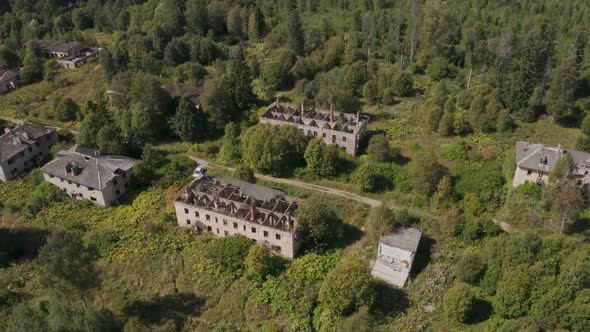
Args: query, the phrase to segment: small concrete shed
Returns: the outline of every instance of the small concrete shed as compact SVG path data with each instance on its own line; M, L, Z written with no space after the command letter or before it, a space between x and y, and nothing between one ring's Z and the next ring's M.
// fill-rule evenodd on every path
M395 225L390 230L383 233L380 239L377 257L372 268L372 275L400 288L404 286L408 278L417 250L421 236L421 230L417 228L400 225Z

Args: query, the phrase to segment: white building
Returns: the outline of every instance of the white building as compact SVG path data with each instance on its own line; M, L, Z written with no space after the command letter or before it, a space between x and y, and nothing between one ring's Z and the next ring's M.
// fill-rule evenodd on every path
M13 179L26 170L34 167L40 164L43 160L49 156L51 147L59 141L59 137L56 128L54 127L28 122L24 123L12 129L6 127L4 134L0 135L0 181L5 181Z
M210 176L203 176L195 180L187 187L185 192L175 202L175 207L178 226L194 228L198 232L208 232L219 236L242 235L261 245L266 246L275 252L289 258L293 258L300 246L300 242L296 219L293 215L297 207L296 202L287 200L282 192L259 185L231 179L221 179Z
M381 236L378 249L377 258L373 265L371 273L372 275L400 288L404 286L408 278L417 250L422 232L417 228L400 225L396 225L390 231L386 232Z
M516 143L516 168L513 180L513 187L528 183L535 183L541 185L548 184L549 176L558 160L568 154L572 157L574 164L572 171L569 177L576 181L576 185L581 189L584 194L590 197L590 153L581 151L564 149L559 146L555 147L542 144L532 144L520 141Z
M131 173L135 160L127 157L112 155L101 155L98 150L83 148L76 145L68 150L59 152L57 158L47 164L41 169L45 180L61 189L74 199L85 199L102 206L109 206L127 192L130 186Z

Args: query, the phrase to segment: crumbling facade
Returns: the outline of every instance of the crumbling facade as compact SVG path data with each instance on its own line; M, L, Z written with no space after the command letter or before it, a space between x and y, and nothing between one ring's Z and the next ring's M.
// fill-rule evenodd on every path
M59 59L58 58L57 63L62 67L68 69L75 69L85 64L92 59L98 58L98 54L99 50L95 48L83 48L76 53Z
M135 160L127 157L112 155L103 155L97 150L80 147L76 145L68 150L60 151L57 158L45 165L41 170L46 181L58 187L74 199L85 199L102 206L109 206L126 193L130 187L131 173Z
M559 146L555 147L542 144L533 144L521 141L516 143L516 168L513 180L513 187L528 183L535 183L541 185L548 184L549 176L558 160L568 154L572 157L575 166L570 174L570 178L576 181L576 185L581 189L586 196L590 197L590 153L581 151L564 149Z
M0 180L5 181L13 179L26 170L34 167L40 164L43 160L49 156L51 147L59 141L59 137L55 127L25 122L20 125L12 129L6 127L4 134L0 136Z
M310 137L317 137L321 138L328 144L334 144L343 147L348 154L355 155L358 153L360 142L366 133L368 121L368 117L360 114L351 114L340 112L335 112L332 105L329 111L320 110L313 108L305 107L303 103L299 109L287 103L282 103L278 100L271 104L259 119L260 123L268 123L278 125L286 124L295 126L304 134Z
M404 286L409 276L418 247L422 232L417 228L400 225L395 225L392 229L384 233L380 239L377 256L372 268L372 275L400 288Z
M45 58L50 59L54 58L57 59L65 58L77 54L84 48L82 43L76 42L67 42L51 40L36 40L39 46L42 54Z
M208 232L219 236L242 235L252 240L258 244L266 246L275 252L289 258L293 258L300 246L300 242L296 219L293 215L297 207L297 203L286 199L282 192L262 186L231 179L221 179L210 176L204 176L193 181L182 195L175 200L175 207L178 225L182 227L189 227L194 229L198 232Z

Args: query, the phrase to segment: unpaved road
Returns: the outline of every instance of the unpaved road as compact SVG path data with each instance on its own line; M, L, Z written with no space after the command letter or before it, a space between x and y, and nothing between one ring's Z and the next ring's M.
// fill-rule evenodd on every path
M318 185L292 179L278 178L266 175L255 173L255 178L265 181L289 185L327 194L339 196L370 205L372 207L377 207L383 204L381 201L359 195L355 193L349 192L342 190ZM211 164L206 160L194 157L189 157L198 164L223 169L230 171L234 171L234 168L213 164Z

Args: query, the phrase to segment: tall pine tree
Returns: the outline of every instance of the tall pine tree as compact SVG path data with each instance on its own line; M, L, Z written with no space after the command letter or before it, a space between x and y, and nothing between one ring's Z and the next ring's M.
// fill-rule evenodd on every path
M240 47L235 54L230 63L229 73L226 78L229 93L232 95L236 105L239 110L243 110L247 108L254 98L251 85L252 77L248 66L246 62L244 50Z

